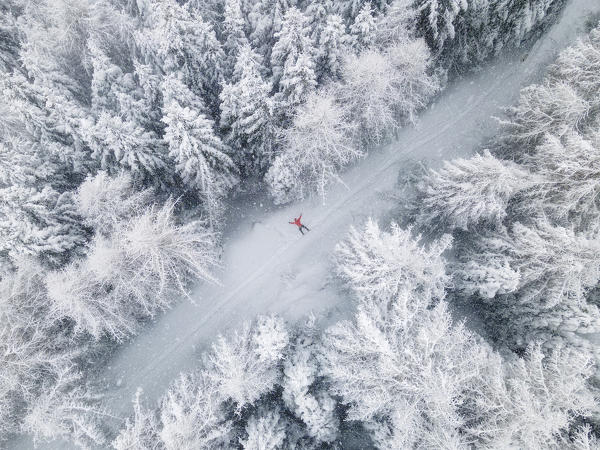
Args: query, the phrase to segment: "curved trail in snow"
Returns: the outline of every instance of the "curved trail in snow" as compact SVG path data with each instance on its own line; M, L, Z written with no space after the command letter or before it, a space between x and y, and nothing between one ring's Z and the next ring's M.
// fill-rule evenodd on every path
M220 334L261 313L277 313L293 322L311 311L335 319L342 317L354 307L336 288L330 277L330 255L335 245L346 233L350 225L360 226L368 216L383 219L394 205L384 194L394 188L400 167L408 159L428 159L434 162L473 154L499 129L494 117L502 114L502 109L516 102L520 88L540 79L546 68L555 58L558 51L572 43L583 30L586 19L593 13L600 13L600 2L596 0L571 0L558 20L528 52L520 52L486 66L476 74L451 84L427 110L423 111L416 126L401 130L395 142L367 156L342 176L344 184L331 187L325 206L318 200L310 200L282 208L256 203L234 205L239 222L228 233L224 249L223 269L219 275L222 286L200 285L191 293L195 303L183 300L117 352L110 364L98 376L98 384L107 390L105 405L111 414L125 418L132 413L132 400L138 386L144 389L143 401L148 406L156 403L180 372L192 370L197 366L199 354ZM303 236L287 221L301 213L311 231ZM13 442L13 448L33 448L29 437ZM70 444L54 442L39 448L70 448Z

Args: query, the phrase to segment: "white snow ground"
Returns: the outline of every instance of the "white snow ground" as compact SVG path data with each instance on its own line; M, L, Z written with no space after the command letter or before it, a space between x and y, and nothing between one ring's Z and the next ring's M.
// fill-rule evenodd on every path
M520 88L538 80L559 50L569 45L583 30L587 18L600 12L600 0L571 0L559 20L529 51L512 55L487 66L478 73L448 87L432 106L422 113L417 125L401 131L396 142L368 156L342 177L346 186L338 185L332 188L324 205L317 199L275 209L270 203L238 205L238 222L226 236L221 286L201 285L192 292L194 303L184 300L119 351L100 375L100 383L107 388L106 406L113 416L125 418L132 413L131 402L137 387L143 388L145 405L155 404L180 372L195 369L200 352L220 333L225 333L261 313L277 313L293 322L311 312L337 319L351 310L351 301L338 291L330 276L330 255L335 245L346 233L350 225L360 226L368 216L383 219L393 205L383 194L393 189L400 168L408 158L442 160L473 153L498 130L497 121L491 116L500 116L503 108L516 102ZM311 232L303 236L287 222L301 213ZM10 443L9 448L34 448L29 436ZM66 442L52 442L39 448L71 448Z

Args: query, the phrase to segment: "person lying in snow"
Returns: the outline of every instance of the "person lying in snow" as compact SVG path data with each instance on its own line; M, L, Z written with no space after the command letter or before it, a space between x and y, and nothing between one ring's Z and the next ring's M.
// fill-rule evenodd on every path
M296 218L291 222L289 222L290 224L297 225L301 233L304 234L303 229L307 230L305 231L310 231L310 229L303 224L301 222L302 213L298 218Z

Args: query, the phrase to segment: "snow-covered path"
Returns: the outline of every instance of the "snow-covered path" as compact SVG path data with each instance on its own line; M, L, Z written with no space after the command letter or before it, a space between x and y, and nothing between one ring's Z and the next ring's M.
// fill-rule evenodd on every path
M394 187L400 166L409 158L441 160L471 153L497 131L497 123L492 116L501 114L502 108L515 103L520 88L538 79L559 50L572 43L592 12L600 12L600 0L571 0L560 19L536 44L523 62L525 53L516 54L486 67L477 74L450 86L432 107L422 113L418 125L401 131L396 142L368 156L343 176L346 186L336 185L332 189L324 206L318 199L282 208L256 204L240 205L238 213L239 224L227 234L220 286L201 285L192 294L195 304L184 300L117 353L109 366L104 369L100 381L107 389L106 406L114 416L126 417L132 412L131 401L137 388L143 387L145 404L154 405L180 371L192 370L197 364L199 353L220 333L224 333L260 313L277 313L293 321L312 311L318 314L327 313L336 319L348 311L351 304L336 288L330 277L330 255L334 246L345 234L350 225L360 225L369 216L382 219L393 205L383 194ZM311 232L303 236L287 222L301 213ZM29 439L24 439L15 445L28 449ZM59 448L60 444L54 443L47 448Z

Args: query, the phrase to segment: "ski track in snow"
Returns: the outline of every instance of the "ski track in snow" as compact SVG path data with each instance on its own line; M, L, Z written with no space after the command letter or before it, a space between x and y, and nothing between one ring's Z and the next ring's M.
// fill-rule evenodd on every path
M345 236L350 225L361 226L368 216L382 219L394 205L384 194L394 188L400 167L409 159L427 159L437 164L446 159L469 155L480 148L499 128L494 116L501 116L503 108L516 103L520 88L538 80L560 50L572 43L583 30L586 19L593 13L600 13L600 2L596 0L571 0L558 21L532 48L498 60L468 78L452 83L420 117L417 125L401 129L395 142L370 154L341 176L345 185L332 186L325 203L315 199L276 209L269 203L237 204L239 221L227 234L223 254L223 268L218 275L221 281L221 286L204 284L195 288L191 295L193 302L183 300L116 353L110 365L100 370L96 383L106 390L105 406L112 415L125 418L132 414L132 400L138 386L143 389L143 401L146 406L154 406L180 372L197 368L200 354L220 333L225 333L259 314L276 313L293 322L301 319L311 312L335 320L345 317L353 308L352 301L337 289L330 276L330 255L336 243ZM288 222L301 213L311 231L303 236ZM30 437L20 437L7 448L34 448ZM72 448L71 444L61 441L37 446L49 449Z

